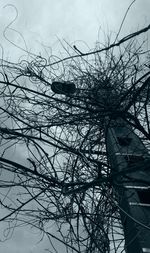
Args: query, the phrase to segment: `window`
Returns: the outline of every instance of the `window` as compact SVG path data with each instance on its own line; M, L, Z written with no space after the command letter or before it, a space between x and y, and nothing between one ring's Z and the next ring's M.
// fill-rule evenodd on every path
M128 146L131 142L132 138L126 137L117 137L119 145L122 146Z
M144 157L141 155L133 155L129 154L131 155L124 155L124 157L126 160L129 166L133 166L139 163L140 162L144 161Z
M140 203L145 204L146 204L150 205L150 189L149 188L140 190L138 188L137 192L140 202Z

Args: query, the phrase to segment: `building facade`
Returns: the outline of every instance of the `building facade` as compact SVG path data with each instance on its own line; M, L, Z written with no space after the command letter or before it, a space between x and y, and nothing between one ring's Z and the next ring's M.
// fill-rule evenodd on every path
M110 165L112 169L112 178L117 201L119 206L120 212L125 238L125 248L127 253L146 253L150 252L150 155L139 137L134 133L132 129L125 121L119 119L112 122L106 130L106 139L108 156Z

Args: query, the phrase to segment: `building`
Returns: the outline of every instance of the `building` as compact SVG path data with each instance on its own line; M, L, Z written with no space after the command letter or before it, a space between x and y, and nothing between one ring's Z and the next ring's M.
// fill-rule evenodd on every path
M124 120L119 119L111 122L111 123L106 130L106 137L108 157L110 164L112 168L112 177L117 200L119 205L121 218L124 231L126 252L129 253L146 253L150 252L150 156L146 148L139 137L134 133L131 127Z

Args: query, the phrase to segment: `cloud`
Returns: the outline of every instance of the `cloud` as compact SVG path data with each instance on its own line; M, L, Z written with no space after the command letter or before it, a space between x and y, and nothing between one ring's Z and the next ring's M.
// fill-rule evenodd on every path
M25 48L24 42L21 36L22 35L25 40L29 50L37 53L41 51L41 46L39 42L41 42L50 47L52 47L55 53L61 50L58 42L58 38L67 40L70 43L76 43L86 49L88 49L82 41L84 41L91 47L93 47L96 40L103 42L104 31L110 31L117 32L121 22L128 7L131 2L130 0L123 1L117 0L71 0L32 0L28 1L24 0L11 0L11 4L15 5L18 11L18 19L10 26L21 33L21 35L17 33L17 32L8 30L7 35L10 40L21 47ZM18 228L10 240L0 245L1 252L10 253L39 253L44 252L44 248L49 248L49 242L45 239L39 244L37 244L38 238L37 234L34 234L26 228ZM129 33L139 26L148 25L149 20L150 4L150 0L137 0L128 14L122 30L121 35ZM3 8L6 4L10 4L10 0L2 0L0 3L0 17L1 27L0 34L1 42L6 53L9 57L17 60L20 55L25 53L16 47L16 48L3 38L3 32L6 26L12 21L15 16L15 9L9 6L4 9ZM99 28L101 32L98 36ZM20 156L19 151L16 156ZM3 228L1 224L1 229Z

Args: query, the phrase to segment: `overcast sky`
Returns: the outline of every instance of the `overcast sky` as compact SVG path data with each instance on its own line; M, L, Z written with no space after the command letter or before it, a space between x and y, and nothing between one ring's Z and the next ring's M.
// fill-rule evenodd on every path
M97 41L103 42L103 35L109 33L115 34L118 30L125 13L128 7L132 1L130 0L0 0L0 42L4 49L5 56L15 60L24 53L19 49L16 48L3 38L3 33L5 29L16 16L16 11L11 5L15 5L18 11L18 16L14 23L10 26L22 34L20 35L14 31L7 30L6 35L8 39L21 47L25 49L25 45L21 36L23 36L27 45L28 49L35 53L44 53L42 45L52 49L55 54L59 54L61 50L59 41L65 40L71 44L75 44L81 49L87 51L87 46L92 49ZM15 232L11 240L0 245L0 252L11 253L40 253L44 252L44 248L48 248L49 244L45 241L39 244L36 244L38 238L36 234L31 234L27 229L20 229ZM127 16L120 35L120 38L127 34L150 24L150 0L137 0L131 8Z
M83 50L87 50L86 44L91 48L93 48L96 41L103 42L104 36L103 37L105 31L106 35L109 31L113 34L117 32L126 11L132 0L93 0L95 1L87 0L23 0L0 0L0 21L1 25L0 27L1 37L6 26L13 20L16 15L15 9L8 5L7 4L15 5L18 11L18 16L14 23L10 26L22 34L26 42L28 49L35 53L44 52L42 49L41 43L47 47L51 47L56 55L60 49L59 44L59 40L65 40L71 44L75 44ZM131 8L128 14L120 35L125 35L141 27L148 25L149 21L150 4L150 0L137 0ZM13 31L7 30L6 35L11 41L24 48L25 48L24 42L20 35ZM15 49L3 38L1 42L7 54L9 50L9 56L14 56L22 55L22 51Z

